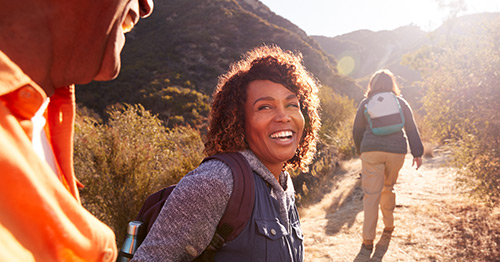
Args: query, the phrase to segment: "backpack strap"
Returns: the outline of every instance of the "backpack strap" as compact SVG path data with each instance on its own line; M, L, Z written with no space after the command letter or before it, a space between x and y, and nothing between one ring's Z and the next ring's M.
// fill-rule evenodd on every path
M253 211L255 196L255 185L253 172L247 160L239 152L229 152L227 153L221 153L205 158L203 162L213 159L221 160L231 169L233 176L233 188L232 193L227 205L224 213L217 227L214 237L204 252L200 255L196 261L212 261L215 254L225 243L234 239L242 232L248 221Z
M158 216L164 204L176 185L172 185L162 189L152 194L146 199L137 216L135 220L143 222L145 229L144 227L145 232L140 231L141 237L139 239L141 243L144 238L148 231L149 232L154 222ZM145 236L142 236L143 232Z

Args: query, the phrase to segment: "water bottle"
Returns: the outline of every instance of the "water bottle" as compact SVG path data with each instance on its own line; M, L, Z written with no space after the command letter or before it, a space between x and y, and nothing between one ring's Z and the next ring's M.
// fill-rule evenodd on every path
M132 258L136 250L140 243L139 242L141 239L138 237L142 234L143 222L139 221L132 221L128 223L127 232L127 236L118 255L117 262L129 262Z

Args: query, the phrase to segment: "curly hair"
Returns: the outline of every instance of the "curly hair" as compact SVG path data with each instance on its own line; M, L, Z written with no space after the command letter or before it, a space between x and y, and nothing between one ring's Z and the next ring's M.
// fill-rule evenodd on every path
M220 76L217 86L213 94L213 100L209 117L209 128L205 145L205 153L209 155L222 152L235 152L250 148L245 138L245 103L247 96L246 89L249 83L255 80L268 80L281 84L297 95L300 103L300 109L305 119L305 129L295 155L285 163L283 168L299 168L304 171L308 170L307 166L311 161L316 151L316 145L321 124L319 113L318 83L302 64L302 57L300 53L295 54L290 51L284 51L278 46L262 45L247 52L242 59L231 66L228 72Z
M400 96L400 90L397 84L396 79L393 73L388 69L381 69L373 74L370 79L365 97L369 97L377 93L384 92L393 92L396 96Z

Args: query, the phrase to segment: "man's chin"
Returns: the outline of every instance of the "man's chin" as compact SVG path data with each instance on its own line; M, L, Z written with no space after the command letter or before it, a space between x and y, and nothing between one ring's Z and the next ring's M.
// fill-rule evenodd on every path
M119 60L114 63L112 63L112 66L106 66L105 67L106 63L103 63L103 67L101 67L101 69L93 79L95 81L107 81L115 79L119 74L121 67L120 62Z
M104 74L99 74L92 80L97 81L109 81L115 79L119 75L119 71L116 71L116 72Z

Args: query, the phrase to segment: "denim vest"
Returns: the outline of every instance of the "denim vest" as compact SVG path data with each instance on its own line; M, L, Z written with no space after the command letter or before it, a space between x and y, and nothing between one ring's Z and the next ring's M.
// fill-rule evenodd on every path
M215 262L265 262L302 262L304 259L304 254L303 237L298 214L294 198L288 208L289 219L291 226L291 233L286 229L279 214L279 204L276 199L271 197L271 190L266 183L259 175L254 173L255 185L255 202L253 212L247 225L237 238L227 243L215 254Z

